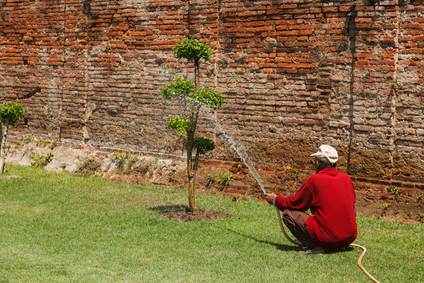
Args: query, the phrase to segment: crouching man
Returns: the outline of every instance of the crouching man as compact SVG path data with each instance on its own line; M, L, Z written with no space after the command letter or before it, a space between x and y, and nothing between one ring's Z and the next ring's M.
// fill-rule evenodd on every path
M310 155L315 156L316 174L308 178L296 194L290 197L286 197L272 193L264 195L270 204L276 204L279 210L283 211L283 221L292 233L299 241L302 245L302 252L315 254L324 253L326 249L335 249L346 250L349 245L356 239L357 233L357 227L355 215L355 204L356 198L354 188L351 180L348 174L340 172L336 169L336 164L338 157L337 151L333 147L326 145L321 145L317 153ZM311 216L304 212L309 208L314 216Z

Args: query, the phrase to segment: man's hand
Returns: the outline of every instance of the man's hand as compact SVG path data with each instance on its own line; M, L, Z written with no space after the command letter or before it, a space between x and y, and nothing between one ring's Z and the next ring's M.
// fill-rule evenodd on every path
M273 201L274 199L277 195L275 193L271 193L269 194L264 194L266 200L269 204L273 204Z

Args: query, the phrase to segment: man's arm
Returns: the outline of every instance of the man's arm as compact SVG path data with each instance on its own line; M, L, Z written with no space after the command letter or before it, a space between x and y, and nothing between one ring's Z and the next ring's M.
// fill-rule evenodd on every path
M274 193L269 193L271 194L264 194L266 201L270 204L275 204L274 202L276 197L278 196Z
M289 209L305 211L308 209L312 201L312 194L308 189L306 184L303 185L296 194L290 197L285 197L281 195L277 195L273 193L269 194L264 194L265 197L268 203L272 204L276 204L280 210Z

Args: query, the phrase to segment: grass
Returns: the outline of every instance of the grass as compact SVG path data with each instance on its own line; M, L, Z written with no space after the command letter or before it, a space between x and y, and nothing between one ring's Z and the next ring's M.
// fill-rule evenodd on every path
M228 198L221 198L209 195L197 195L198 208L204 210L216 210L231 214L232 218L206 222L181 223L156 216L161 211L180 208L186 204L186 191L127 184L91 177L75 177L67 174L50 172L37 168L8 165L9 172L0 178L0 282L368 282L367 278L356 264L359 250L321 255L304 255L297 253L298 248L288 242L279 229L274 207L250 200L233 202ZM356 243L366 246L368 251L362 262L365 268L380 282L424 282L424 225L405 225L358 217L359 233Z

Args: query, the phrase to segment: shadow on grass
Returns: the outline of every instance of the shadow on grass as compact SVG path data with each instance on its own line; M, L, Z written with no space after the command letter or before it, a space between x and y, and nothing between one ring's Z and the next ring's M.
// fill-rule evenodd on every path
M165 206L158 206L149 208L149 210L151 210L159 213L162 212L171 212L184 211L189 208L188 207L183 205L169 205Z
M227 231L238 235L255 241L259 243L263 243L271 245L282 251L290 251L299 250L299 247L288 245L281 244L264 240L261 240L254 237L253 236L244 234L225 227L222 227L210 222L208 224L215 228ZM158 206L149 208L149 210L151 210L159 213L162 212L171 212L184 211L188 209L188 207L183 205L170 205L166 206Z
M272 245L278 249L278 250L285 251L296 251L300 250L300 248L296 246L293 246L281 244L264 240L261 240L254 237L253 236L244 234L225 227L221 227L212 223L210 223L210 225L216 228L224 230L255 241L259 243L263 243L267 244Z

